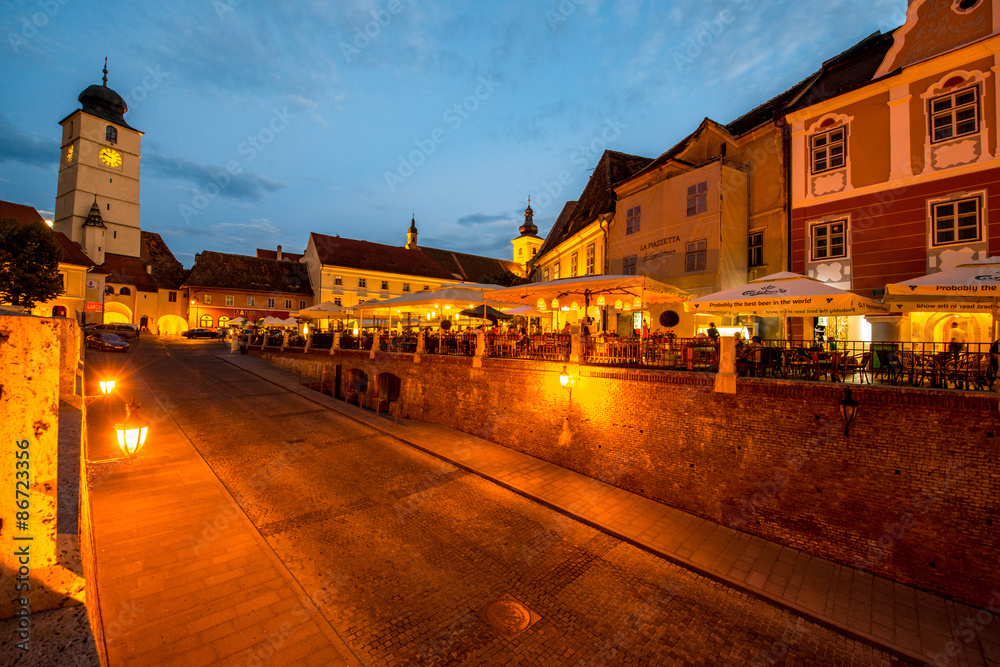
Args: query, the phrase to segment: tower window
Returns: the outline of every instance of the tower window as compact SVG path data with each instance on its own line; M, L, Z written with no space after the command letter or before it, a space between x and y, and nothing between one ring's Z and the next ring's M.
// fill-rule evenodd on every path
M106 129L106 141L113 144L117 142L117 129L109 124Z

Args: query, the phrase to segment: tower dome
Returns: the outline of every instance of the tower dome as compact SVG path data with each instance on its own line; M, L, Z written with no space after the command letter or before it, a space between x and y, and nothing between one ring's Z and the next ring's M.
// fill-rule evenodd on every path
M527 235L537 235L538 230L537 226L533 223L533 211L530 205L530 198L529 198L527 207L524 212L525 218L525 223L518 228L522 236Z
M88 87L79 95L78 100L81 104L83 111L90 114L125 127L130 127L125 121L123 116L128 110L125 100L115 91L107 86L107 61L104 70L103 85L94 84Z

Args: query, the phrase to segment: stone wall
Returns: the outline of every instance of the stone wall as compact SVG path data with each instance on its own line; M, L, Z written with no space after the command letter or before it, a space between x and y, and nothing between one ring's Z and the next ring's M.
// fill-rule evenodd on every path
M412 355L339 352L333 356L324 354L264 353L264 358L307 375L319 375L320 365L342 365L342 384L354 368L369 374L369 405L378 373L393 373L401 379L400 415L440 423L540 458L731 527L976 605L985 604L996 585L1000 481L997 439L1000 433L996 394L851 385L860 410L847 438L838 406L844 395L844 385L740 378L736 395L714 393L712 374L569 367L578 377L572 392L560 387L558 376L563 364L487 359L476 369L470 359L424 356L415 364Z

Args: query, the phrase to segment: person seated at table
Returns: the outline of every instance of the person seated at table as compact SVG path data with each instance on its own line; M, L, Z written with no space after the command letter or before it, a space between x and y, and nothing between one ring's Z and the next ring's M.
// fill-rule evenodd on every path
M754 347L763 347L763 343L761 337L758 335L754 335L751 339L749 346Z
M740 332L734 332L733 336L735 340L736 352L737 357L742 354L745 344L745 343Z
M570 334L571 332L571 326L569 322L567 322L564 326L562 330L563 335L564 334Z

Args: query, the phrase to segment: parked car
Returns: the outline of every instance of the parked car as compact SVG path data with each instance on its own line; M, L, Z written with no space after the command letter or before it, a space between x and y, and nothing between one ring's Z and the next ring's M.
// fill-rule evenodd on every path
M214 331L209 329L195 328L184 332L182 335L190 339L203 338L216 338L218 334Z
M127 323L105 323L84 327L84 334L99 333L103 333L114 334L123 339L132 339L138 337L138 329L136 325Z
M104 351L118 351L127 352L129 349L129 344L116 334L108 333L92 333L86 337L86 347L93 348Z

